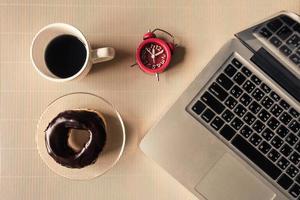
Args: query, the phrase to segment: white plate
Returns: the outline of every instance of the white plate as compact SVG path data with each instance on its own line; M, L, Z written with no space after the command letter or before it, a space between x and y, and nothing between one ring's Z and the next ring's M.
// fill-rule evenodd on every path
M123 152L125 144L125 127L120 115L113 105L103 98L93 94L87 93L71 93L58 98L52 102L50 104L41 116L37 126L36 141L39 154L42 159L47 166L56 173L66 178L78 180L85 180L97 177L103 174L114 166L120 158ZM107 134L106 143L102 151L99 155L95 163L79 169L65 167L59 164L48 154L45 143L45 131L50 121L60 113L66 110L73 110L76 109L89 109L94 110L102 114L106 122L106 128Z

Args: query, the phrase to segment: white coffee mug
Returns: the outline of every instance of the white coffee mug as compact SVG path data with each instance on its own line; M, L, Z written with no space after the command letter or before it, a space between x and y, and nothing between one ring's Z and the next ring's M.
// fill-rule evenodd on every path
M49 80L57 82L64 82L74 80L78 80L86 76L90 70L93 64L110 60L114 58L115 52L114 48L110 47L99 48L92 51L90 44L82 33L75 27L68 24L60 23L54 23L46 26L39 31L35 36L32 42L30 52L30 56L34 67L41 76ZM84 63L80 70L75 74L69 77L63 78L57 76L50 71L46 63L45 58L45 52L48 45L52 40L61 35L70 35L74 36L80 40L84 45L86 49L86 58Z

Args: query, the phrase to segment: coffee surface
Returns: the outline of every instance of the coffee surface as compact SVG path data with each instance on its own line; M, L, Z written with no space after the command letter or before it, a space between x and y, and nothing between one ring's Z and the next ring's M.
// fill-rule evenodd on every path
M79 72L84 65L86 59L87 53L85 46L77 37L70 35L62 35L53 39L48 45L45 52L45 61L48 68L53 74L61 78L67 78L72 76Z

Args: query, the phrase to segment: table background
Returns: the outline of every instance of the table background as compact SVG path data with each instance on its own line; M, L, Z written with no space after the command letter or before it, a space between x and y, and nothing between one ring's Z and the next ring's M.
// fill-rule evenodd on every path
M139 199L148 200L157 199L162 200L197 199L139 150L138 145L148 130L176 99L224 43L234 36L233 34L260 20L282 10L290 10L300 13L300 0L197 0L193 1L161 0L122 0L118 1L106 0L65 1L53 0L34 0L30 1L12 0L0 0L0 154L0 199L6 200L29 199L52 199L99 199L112 200ZM107 99L117 107L125 121L127 132L127 142L124 155L114 168L103 176L90 181L71 181L57 175L47 168L38 155L35 142L35 131L38 118L52 100L64 94L79 91L95 93ZM33 68L29 58L30 44L35 33L44 26L54 22L63 22L72 24L81 30L91 42L93 47L113 46L117 51L116 58L112 61L95 65L89 75L83 81L58 84L42 79ZM135 62L135 50L146 31L157 27L166 29L177 37L180 46L175 53L172 65L168 71L160 76L161 80L157 83L155 77L144 74L137 67L133 68L128 67Z

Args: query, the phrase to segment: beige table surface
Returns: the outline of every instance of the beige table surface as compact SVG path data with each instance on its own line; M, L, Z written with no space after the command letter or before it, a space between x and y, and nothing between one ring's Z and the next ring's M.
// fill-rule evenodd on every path
M32 1L10 0L0 0L0 133L0 200L73 199L136 200L158 200L197 199L174 179L143 154L138 148L140 141L147 131L176 99L224 43L233 37L234 33L264 18L282 10L300 11L300 0L197 0L193 1L161 0L123 0L118 1L106 0L71 0L67 1L51 0ZM37 120L50 101L64 94L79 91L92 92L109 100L117 107L125 121L127 130L127 142L125 152L119 163L105 175L90 181L71 181L57 175L47 168L38 155L34 138ZM34 34L43 26L55 22L64 22L72 24L84 32L94 47L113 46L117 51L115 60L94 66L90 74L83 81L60 84L50 82L41 78L33 68L29 58L29 47ZM157 84L155 77L144 74L137 68L128 67L135 62L134 55L136 47L147 29L160 27L173 33L180 42L181 48L175 53L172 67L165 73L161 75L161 81Z

